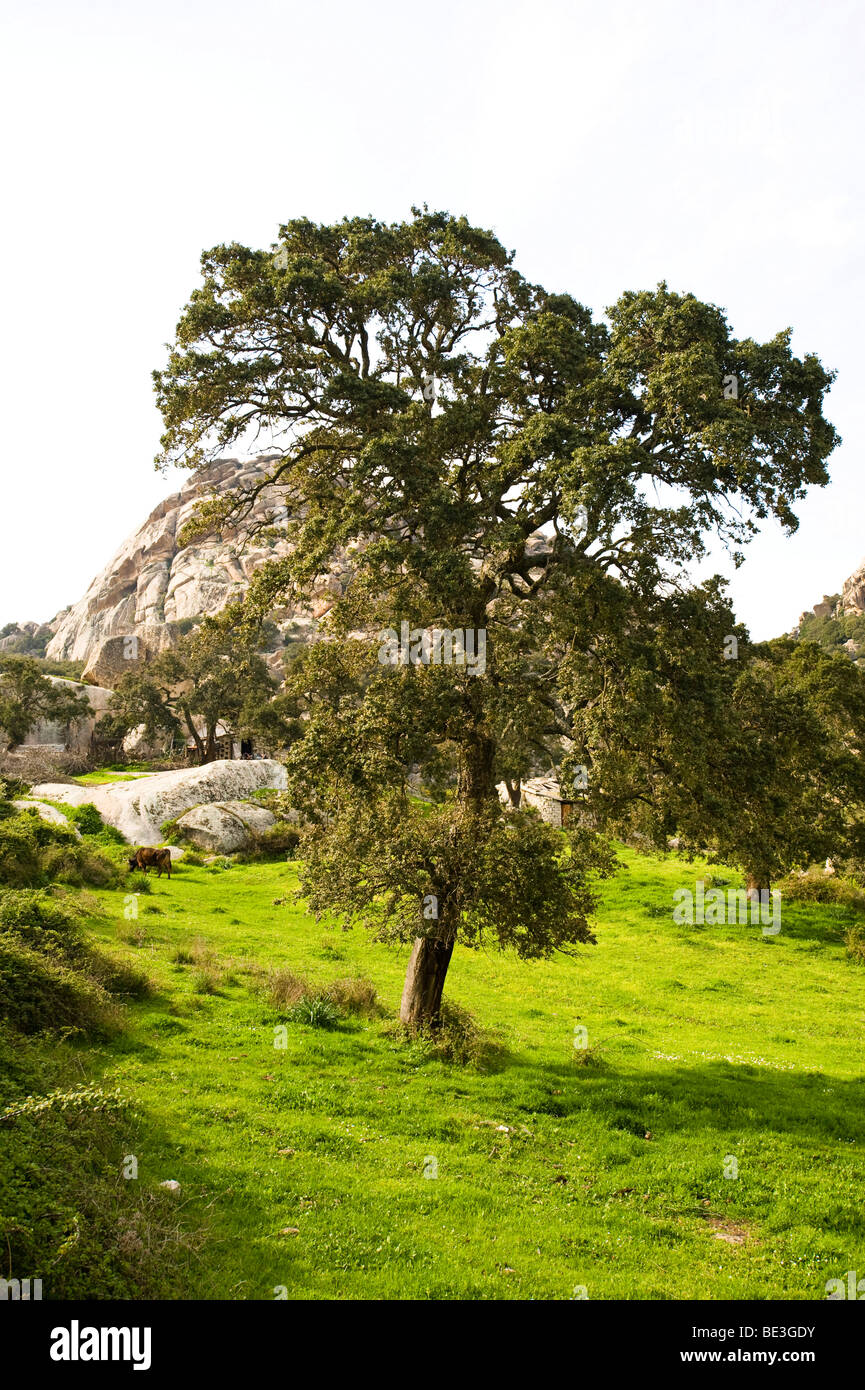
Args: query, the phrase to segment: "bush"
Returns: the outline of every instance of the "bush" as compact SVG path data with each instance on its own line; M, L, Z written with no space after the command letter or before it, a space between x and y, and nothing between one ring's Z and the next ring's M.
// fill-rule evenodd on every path
M220 993L221 976L216 969L209 967L203 967L196 971L193 980L194 993L206 995L216 995Z
M124 885L128 893L135 894L148 894L152 893L152 885L149 876L138 870L128 871L128 876Z
M66 813L68 818L76 825L82 835L97 835L105 828L101 815L93 803L86 803L79 806L70 806Z
M281 968L271 972L266 986L269 999L272 1005L279 1010L284 1010L295 1005L305 996L311 993L311 988L306 980L295 974L289 968Z
M445 1001L442 1005L440 1017L437 1024L422 1031L409 1034L413 1047L425 1058L429 1058L486 1071L492 1066L503 1050L500 1044L480 1028L470 1011L457 1004ZM406 1037L406 1030L400 1025L401 1034Z
M42 887L57 881L77 886L115 887L120 881L119 865L97 848L80 843L71 828L57 826L45 821L32 811L24 811L0 820L0 885L18 888Z
M0 805L5 801L9 801L27 796L30 789L27 783L17 778L6 778L0 777ZM6 814L15 814L15 808L10 806Z
M126 849L126 842L123 836L115 827L105 824L100 813L92 803L84 803L83 805L67 808L67 816L83 836L96 838L106 847L122 846Z
M381 1012L375 987L370 981L362 978L344 978L335 981L325 989L315 987L305 979L284 966L271 972L266 979L265 988L270 1004L287 1020L317 1027L334 1027L344 1015L375 1015Z
M325 996L307 996L301 999L288 1010L286 1016L290 1021L303 1023L309 1026L329 1029L337 1026L340 1019L340 1013L336 1006Z
M237 862L244 863L273 860L283 860L293 857L301 838L298 828L286 822L278 822L266 831L254 833L250 846L235 856Z
M865 930L860 926L847 927L843 934L843 938L847 954L850 960L859 965L865 965Z
M0 776L21 781L29 787L45 782L66 783L72 782L75 778L96 769L91 755L63 750L54 751L41 748L22 747L17 750L0 754Z
M776 885L786 899L793 901L827 903L841 905L865 912L865 892L852 877L824 873L822 866L812 866L807 872L790 874Z
M86 952L80 929L80 916L74 909L52 897L46 890L15 890L0 890L0 934L13 934L26 944L38 950L55 954L71 961L79 961Z
M0 1238L4 1277L43 1278L46 1297L60 1300L152 1298L171 1297L182 1278L192 1240L179 1223L176 1208L165 1194L148 1194L139 1182L125 1182L118 1158L129 1151L140 1153L147 1141L142 1120L115 1095L93 1086L77 1086L29 1040L0 1026Z
M60 960L34 949L12 933L0 936L0 1018L22 1033L28 1034L64 1026L99 1036L106 1036L118 1030L120 1022L118 1011L104 986Z
M6 890L0 891L0 1018L22 1033L32 1033L60 1026L102 1035L116 1031L120 1022L113 996L143 998L151 991L148 977L90 947L82 936L80 910L42 890Z
M360 977L337 979L327 989L326 996L341 1013L371 1016L378 1014L382 1011L378 1002L376 987L368 980Z

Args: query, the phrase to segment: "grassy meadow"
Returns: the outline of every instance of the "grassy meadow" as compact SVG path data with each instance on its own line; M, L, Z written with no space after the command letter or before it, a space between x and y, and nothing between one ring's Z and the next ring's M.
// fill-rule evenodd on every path
M865 1266L862 1039L865 1034L865 972L847 957L840 936L853 914L838 905L784 903L781 934L766 937L754 926L679 926L672 922L672 891L710 872L698 865L648 858L624 848L620 873L605 884L595 946L539 964L457 948L445 992L482 1030L464 1039L469 1061L444 1060L427 1042L407 1042L394 1025L407 953L315 922L291 896L298 872L292 863L184 865L137 898L137 920L122 888L92 895L92 934L112 956L145 970L154 985L151 997L127 1005L127 1026L113 1038L77 1049L76 1065L88 1078L132 1102L116 1163L135 1155L134 1204L168 1214L181 1238L172 1246L162 1296L219 1299L328 1298L441 1299L823 1299L826 1280ZM374 985L381 1008L312 1027L271 1002L267 972L288 970L323 988L361 975ZM158 1184L171 1178L182 1186L170 1196Z

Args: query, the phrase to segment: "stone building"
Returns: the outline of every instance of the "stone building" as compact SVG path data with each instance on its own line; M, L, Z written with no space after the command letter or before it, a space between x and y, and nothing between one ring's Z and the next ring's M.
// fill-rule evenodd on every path
M557 780L551 776L533 778L521 782L520 804L537 809L542 819L557 828L568 826L575 803L564 796ZM501 800L506 804L511 804L506 787L503 782L497 789Z

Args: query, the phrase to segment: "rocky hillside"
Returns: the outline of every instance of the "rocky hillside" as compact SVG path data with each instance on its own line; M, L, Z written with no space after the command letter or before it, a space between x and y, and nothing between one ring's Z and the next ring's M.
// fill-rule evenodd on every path
M288 543L275 536L250 540L237 536L206 536L187 546L179 545L178 535L199 500L228 489L246 489L263 480L273 461L262 458L251 461L221 460L192 474L187 485L160 503L93 581L83 599L58 615L51 625L54 634L45 652L49 659L83 661L86 680L110 687L130 666L131 652L141 661L165 648L202 616L214 614L246 592L253 571L265 560L285 555ZM318 584L310 606L274 612L272 661L275 669L281 665L281 648L286 637L302 637L328 609L345 583L345 568L339 564ZM257 522L274 518L282 502L276 491L266 488L254 506L250 517Z
M801 639L815 641L827 649L844 650L854 661L865 662L865 562L863 562L844 583L840 594L824 595L823 600L801 615L792 635Z

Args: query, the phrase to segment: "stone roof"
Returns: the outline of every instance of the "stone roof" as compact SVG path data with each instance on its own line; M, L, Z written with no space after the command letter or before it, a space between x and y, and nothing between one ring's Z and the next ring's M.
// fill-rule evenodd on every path
M558 781L551 776L528 779L522 783L522 792L531 794L562 802L570 800L563 795Z

